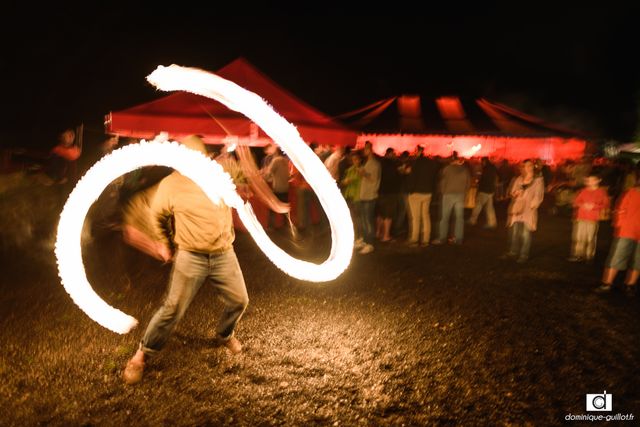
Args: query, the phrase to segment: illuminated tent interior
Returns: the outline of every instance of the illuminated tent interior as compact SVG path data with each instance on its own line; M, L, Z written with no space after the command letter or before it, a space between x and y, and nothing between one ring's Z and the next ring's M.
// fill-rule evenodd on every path
M382 155L389 146L399 153L406 150L412 152L417 145L422 145L427 155L447 157L455 150L463 157L484 156L516 162L528 158L540 158L550 163L556 163L566 159L576 159L583 156L587 143L583 137L574 132L546 123L539 119L506 106L483 99L467 99L451 96L431 99L415 95L403 95L382 100L339 117L360 131L357 146L362 147L365 141L371 141L375 152Z
M270 140L253 122L241 114L230 110L216 101L186 92L175 92L159 99L123 110L112 112L106 116L105 126L108 133L129 137L149 139L161 132L169 132L169 137L175 139L192 134L201 134L207 144L222 144L230 142L240 142L255 146L266 145ZM243 58L238 58L215 73L255 93L272 105L277 112L297 127L303 139L307 142L336 145L355 145L356 133L325 114L307 104L277 84Z

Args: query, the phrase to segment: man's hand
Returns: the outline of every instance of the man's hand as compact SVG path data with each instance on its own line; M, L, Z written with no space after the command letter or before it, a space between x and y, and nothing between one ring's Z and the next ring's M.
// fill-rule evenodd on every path
M156 245L156 252L158 256L159 259L166 263L172 260L173 255L171 251L165 244L158 242Z

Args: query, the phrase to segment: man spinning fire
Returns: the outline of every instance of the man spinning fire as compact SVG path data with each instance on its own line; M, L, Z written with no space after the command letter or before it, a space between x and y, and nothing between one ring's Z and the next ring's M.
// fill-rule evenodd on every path
M203 283L209 278L216 288L225 306L216 329L217 340L233 354L242 352L242 345L234 335L235 328L248 304L248 296L242 272L232 245L235 236L230 208L221 201L219 205L214 204L197 184L176 171L162 180L150 202L150 219L155 240L154 244L157 257L167 262L172 261L173 265L168 292L162 305L153 316L135 354L127 363L123 373L123 379L128 385L137 383L142 380L146 359L162 349ZM198 136L190 136L181 141L185 145L206 154L205 146ZM173 242L167 233L167 224L173 219ZM170 241L176 249L172 253Z

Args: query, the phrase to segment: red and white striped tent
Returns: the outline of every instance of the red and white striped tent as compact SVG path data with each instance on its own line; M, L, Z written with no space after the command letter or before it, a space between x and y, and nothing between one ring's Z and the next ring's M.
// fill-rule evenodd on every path
M509 107L483 99L465 99L453 96L427 99L418 95L403 95L382 100L339 117L359 130L357 146L361 147L365 141L371 141L375 152L382 155L387 148L392 147L398 153L405 151L413 152L418 144L423 146L427 155L449 157L456 150L462 157L485 156L512 161L518 161L528 158L539 158L553 164L566 159L578 159L584 155L587 143L584 137L575 132L553 125Z

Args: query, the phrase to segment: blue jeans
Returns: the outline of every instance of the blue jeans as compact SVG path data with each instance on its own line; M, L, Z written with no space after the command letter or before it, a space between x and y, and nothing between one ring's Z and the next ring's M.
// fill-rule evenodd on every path
M523 222L514 222L509 229L509 253L512 255L517 256L521 259L528 259L531 245L531 232Z
M454 236L456 243L462 243L464 236L464 193L450 193L448 194L443 194L442 199L441 219L439 229L439 235L438 239L442 241L446 240L448 236L449 224L452 211L454 212L455 219Z
M225 306L217 327L217 334L222 340L229 339L232 335L236 325L248 305L248 296L242 273L235 253L232 249L222 253L212 254L203 254L180 250L176 254L171 275L169 290L162 306L153 316L147 328L141 343L141 348L145 354L152 354L162 349L203 283L209 277L217 289Z
M493 193L478 192L476 200L476 204L472 212L469 222L474 225L476 224L479 216L483 208L486 207L486 220L487 218L486 226L492 228L496 228L496 218L494 206L493 201Z
M376 199L372 199L374 200L360 201L358 202L359 208L359 216L360 218L359 223L362 239L368 244L374 244L375 240L375 228L374 226Z

